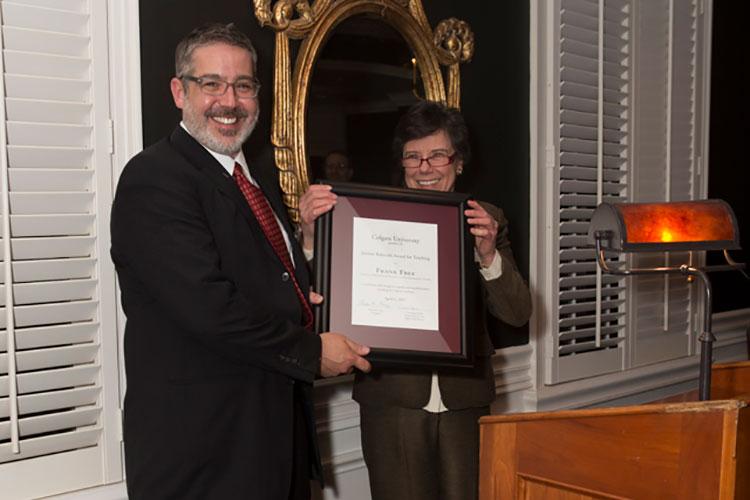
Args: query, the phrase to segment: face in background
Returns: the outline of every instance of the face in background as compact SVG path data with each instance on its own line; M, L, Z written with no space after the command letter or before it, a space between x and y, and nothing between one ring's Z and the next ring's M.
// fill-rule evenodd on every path
M234 89L230 86L223 95L215 96L204 94L197 83L175 77L171 81L171 89L175 105L182 110L183 121L190 132L199 142L212 151L234 157L240 150L242 145L254 129L258 116L258 104L257 97L240 99L235 94ZM189 76L218 78L231 83L241 78L254 78L252 55L245 49L223 43L215 43L196 48L192 54Z
M461 172L463 165L462 161L456 158L453 162L445 166L437 167L429 165L427 161L422 161L420 167L403 168L405 184L408 188L447 192L454 190L457 174ZM445 130L441 129L433 134L406 142L403 148L402 157L413 156L419 158L429 158L436 155L445 155L450 156L454 154L455 150L448 135Z
M353 175L353 169L350 164L348 157L341 153L334 152L327 155L324 162L324 175L326 179L337 181L350 181Z

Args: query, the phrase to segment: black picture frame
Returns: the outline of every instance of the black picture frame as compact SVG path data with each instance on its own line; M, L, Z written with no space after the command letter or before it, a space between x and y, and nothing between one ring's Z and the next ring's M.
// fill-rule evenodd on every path
M315 307L315 327L317 332L335 331L346 335L355 341L372 347L368 359L376 366L419 367L472 367L474 359L474 319L467 306L474 301L475 287L468 282L476 275L473 248L473 238L464 214L470 195L461 193L428 191L328 181L337 197L337 206L316 220L314 268L315 290L326 298L321 305ZM395 221L437 223L438 257L438 330L431 331L352 324L353 220L355 216Z

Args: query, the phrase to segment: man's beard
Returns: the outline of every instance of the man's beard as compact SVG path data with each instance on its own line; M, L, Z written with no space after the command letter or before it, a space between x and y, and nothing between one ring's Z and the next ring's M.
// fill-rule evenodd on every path
M183 119L187 128L196 140L209 149L217 153L234 157L240 150L243 144L251 134L256 126L259 113L258 107L253 117L243 123L239 131L224 134L219 130L220 138L213 132L209 130L208 121L215 117L235 118L239 120L245 119L250 115L247 111L239 106L231 107L216 106L206 111L202 116L196 112L187 104L184 109Z

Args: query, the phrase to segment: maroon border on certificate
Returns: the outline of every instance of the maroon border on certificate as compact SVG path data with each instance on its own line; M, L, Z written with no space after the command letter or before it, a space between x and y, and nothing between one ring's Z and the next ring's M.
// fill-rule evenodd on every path
M455 236L459 234L458 221L459 206L437 206L420 203L339 196L332 216L330 282L330 298L331 302L329 330L344 332L355 341L376 348L389 348L449 353L461 353L460 316L459 300L460 282L459 268L455 265L459 257L459 250ZM352 267L353 221L355 217L434 224L438 226L438 275L439 331L353 325L351 321L352 313Z

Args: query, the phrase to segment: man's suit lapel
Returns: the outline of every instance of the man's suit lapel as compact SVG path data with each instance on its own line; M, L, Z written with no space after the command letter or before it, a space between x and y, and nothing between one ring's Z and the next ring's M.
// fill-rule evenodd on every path
M177 126L170 137L170 142L187 161L198 169L222 192L236 203L241 213L245 219L259 230L261 229L247 202L236 184L234 179L216 160L210 153L184 130L181 126Z
M277 195L278 191L277 181L275 177L265 176L262 168L266 165L259 165L261 159L256 158L248 160L250 173L258 184L260 188L266 196L273 210L281 222L284 229L290 237L294 234L294 230L290 226L285 207L281 198Z
M185 159L205 174L208 179L222 192L235 202L240 212L250 225L263 235L262 230L247 201L239 189L234 179L216 160L211 154L182 128L179 124L170 136L170 142ZM250 165L253 177L257 181L290 238L294 255L295 273L301 287L308 283L305 273L299 272L305 264L304 256L298 251L294 233L285 214L283 203L278 196L269 194L279 192L273 189L272 182L261 173L259 168L255 168L255 163L263 160L254 160ZM270 244L263 234L264 240L269 251L278 259Z

